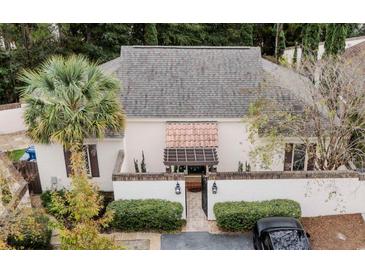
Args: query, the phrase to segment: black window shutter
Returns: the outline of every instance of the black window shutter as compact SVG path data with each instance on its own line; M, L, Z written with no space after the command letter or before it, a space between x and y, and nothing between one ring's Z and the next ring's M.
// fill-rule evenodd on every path
M96 145L94 144L90 145L88 145L89 151L90 163L91 173L92 177L98 177L100 176L99 172L99 168L98 161Z
M284 171L291 171L292 169L292 158L293 148L293 144L289 143L291 144L286 144L285 147L284 164Z
M316 150L316 148L317 144L309 144L308 149L308 155L307 170L314 170L315 166Z
M64 149L64 154L65 164L67 177L69 177L71 173L71 153L68 149L67 151L64 147L63 151Z

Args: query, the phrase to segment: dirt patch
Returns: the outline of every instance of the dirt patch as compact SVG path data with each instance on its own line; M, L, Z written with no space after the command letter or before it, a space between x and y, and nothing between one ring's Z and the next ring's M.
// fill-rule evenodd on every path
M310 235L310 241L313 249L338 250L346 250L365 249L365 224L361 214L348 214L346 215L325 216L319 217L310 217L302 218L301 221L305 229Z

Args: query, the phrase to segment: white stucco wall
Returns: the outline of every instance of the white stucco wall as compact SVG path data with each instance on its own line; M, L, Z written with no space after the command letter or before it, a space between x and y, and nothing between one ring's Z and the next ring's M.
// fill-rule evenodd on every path
M181 203L184 209L182 216L184 220L186 218L185 193L185 181L113 181L114 192L114 196L115 200L126 199L163 199L175 202ZM181 189L181 194L177 195L175 192L175 187L177 182L179 182Z
M16 132L23 131L26 129L23 119L23 113L24 109L22 108L14 108L16 109L1 110L0 113L0 134L7 134Z
M157 120L150 120L147 119L143 121L134 121L128 120L127 123L125 133L125 160L122 169L125 172L135 172L134 164L133 160L136 159L140 165L142 158L142 151L144 152L147 172L165 172L165 167L163 163L163 156L165 145L165 121Z
M70 183L70 180L67 176L64 157L63 149L61 145L55 144L47 145L35 144L37 161L40 178L43 191L50 189L52 185L51 180L52 177L57 177L57 188L69 187ZM91 143L97 145L97 152L100 177L92 179L97 183L101 191L113 191L112 180L112 175L114 166L119 149L123 149L123 140L120 138L110 138L98 141L88 140L84 143Z
M166 121L201 121L204 119L171 119L167 120L159 119L153 119L133 120L128 120L125 135L125 160L122 169L123 172L135 172L133 159L138 159L139 165L142 158L142 150L144 150L147 172L165 172L165 167L163 163L163 154L166 146L165 139ZM217 167L219 171L238 171L238 161L251 163L252 170L264 170L260 165L254 166L249 157L249 153L253 146L248 140L247 125L240 119L210 119L209 121L218 121L218 155L219 163ZM282 153L276 154L271 170L283 171L283 160L284 148Z
M238 164L240 160L245 165L246 160L251 166L251 170L256 171L265 170L282 171L284 163L284 147L280 153L275 153L271 168L266 168L262 167L259 162L255 163L250 157L250 152L258 143L251 144L248 138L248 125L239 120L235 121L218 121L218 141L219 139L218 154L219 162L217 171L222 172L230 172L238 170Z
M356 38L352 38L346 39L346 42L345 49L349 48L365 41L365 37L363 36ZM293 59L294 55L294 47L290 47L286 49L285 48L283 55L283 56L287 61L290 64L292 64ZM324 44L325 43L320 43L318 49L318 54L317 58L320 59L321 59L325 51ZM297 61L299 61L301 60L302 52L301 48L299 46L297 49Z
M214 180L208 180L208 220L215 220L213 209L214 204L218 202L235 201L259 201L275 199L291 199L300 203L302 211L302 216L307 217L313 216L332 215L346 213L365 213L365 204L364 200L365 194L365 181L361 181L357 178L338 178L334 179L277 179L255 180L215 180L218 190L217 194L212 194L212 187Z

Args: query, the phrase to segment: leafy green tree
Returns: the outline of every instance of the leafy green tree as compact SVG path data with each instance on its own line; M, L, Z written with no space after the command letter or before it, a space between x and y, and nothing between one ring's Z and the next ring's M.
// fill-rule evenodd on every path
M158 40L160 45L167 45L165 46L174 45L180 46L184 45L189 46L194 46L203 45L204 43L205 32L203 24L157 24L156 26L158 34Z
M253 46L253 24L241 24L241 30L240 28L241 34L242 44L245 46Z
M0 46L0 103L9 103L19 101L19 94L17 88L19 84L17 77L19 71L23 68L31 68L36 65L37 65L52 54L58 51L56 36L51 31L51 24L0 24L0 36L2 41L3 47Z
M347 24L328 24L326 28L326 33L325 46L324 44L325 50L325 54L328 56L332 55L333 56L339 55L340 54L344 52L346 43L346 40L348 28Z
M276 62L279 62L279 60L282 55L283 54L286 47L285 40L285 34L283 30L283 24L281 23L277 23L275 26L275 54Z
M256 94L259 98L250 104L248 114L244 120L250 124L248 131L249 140L256 145L250 152L251 159L255 165L264 168L268 168L272 165L275 154L283 152L290 137L297 137L304 146L302 152L308 153L308 157L313 159L315 170L336 170L341 166L351 163L362 163L365 158L365 128L364 124L365 110L364 84L363 73L365 65L364 58L358 58L350 61L339 56L335 58L331 56L320 61L304 62L300 74L306 74L309 78L296 76L290 73L286 75L300 92L307 95L305 99L297 98L301 108L289 105L279 97ZM315 80L308 82L308 78Z
M292 62L294 68L296 68L298 51L298 46L296 42L294 49L293 57Z
M68 58L58 56L50 58L37 70L25 70L20 78L24 85L22 89L22 96L27 104L24 115L24 119L28 129L27 134L34 142L47 144L52 143L59 143L71 152L71 190L64 198L55 194L54 199L70 218L60 225L61 247L67 249L104 249L111 244L107 239L98 236L99 228L112 218L108 215L101 219L95 220L101 209L101 200L96 188L88 179L85 167L85 163L82 146L86 137L103 138L107 130L118 132L124 128L125 117L118 100L119 82L111 76L107 75L94 63L90 63L86 58L74 55Z
M94 63L90 63L86 58L74 55L68 58L57 56L51 58L42 64L38 70L25 70L20 78L24 84L21 90L23 99L27 104L24 115L24 119L28 129L27 133L34 142L47 144L54 142L61 144L73 154L79 154L85 138L92 137L103 138L106 130L119 131L124 127L125 118L118 99L119 83L114 77L107 75ZM80 167L73 165L73 169L75 176Z
M321 29L320 24L314 23L310 23L305 25L303 29L302 47L302 56L303 60L317 60L319 43L320 41L320 37Z
M86 56L93 61L105 62L110 60L119 56L120 52L120 46L125 45L129 45L131 41L131 36L132 24L111 24L100 23L96 24L58 24L58 29L60 37L61 48L63 51L59 52L63 55L68 55L71 53L81 54Z
M146 24L144 30L144 44L147 45L158 45L158 36L156 26L156 24Z
M269 24L266 23L262 24L255 24L254 27L254 45L256 46L260 46L263 55L267 55L274 56L275 54L275 24Z

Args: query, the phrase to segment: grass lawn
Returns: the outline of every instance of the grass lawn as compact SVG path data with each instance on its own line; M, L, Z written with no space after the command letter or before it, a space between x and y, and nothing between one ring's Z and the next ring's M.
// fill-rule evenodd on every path
M10 159L14 162L19 161L19 160L24 154L26 149L17 149L19 150L8 151L7 154Z

